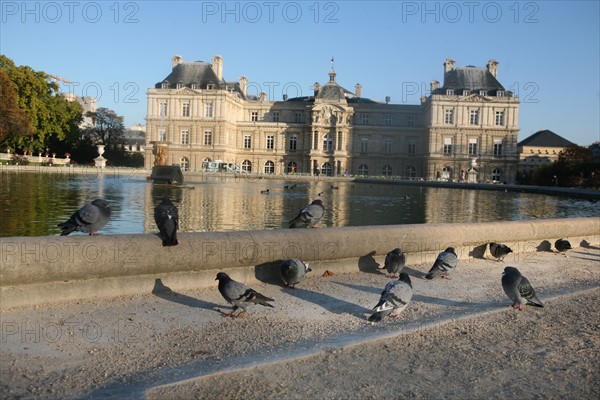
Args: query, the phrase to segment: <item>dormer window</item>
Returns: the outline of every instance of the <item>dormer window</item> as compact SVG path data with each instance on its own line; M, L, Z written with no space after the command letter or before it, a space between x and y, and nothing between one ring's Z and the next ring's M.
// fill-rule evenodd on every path
M168 84L170 83L166 81L161 84L161 89L169 89L170 84Z
M181 82L179 82L178 84L177 82L176 88L179 89L183 88L184 86L185 85Z
M487 91L485 90L480 90L479 92L480 96L487 96Z
M468 96L469 94L469 90L463 90L462 92L462 96Z
M454 95L454 89L447 89L446 91L446 95L450 96Z
M214 88L214 84L210 83L208 84L207 85L207 90L213 90Z
M199 90L200 89L200 85L196 83L192 83L191 86L191 88L195 90Z
M497 91L497 97L503 97L505 96L505 92L503 91Z

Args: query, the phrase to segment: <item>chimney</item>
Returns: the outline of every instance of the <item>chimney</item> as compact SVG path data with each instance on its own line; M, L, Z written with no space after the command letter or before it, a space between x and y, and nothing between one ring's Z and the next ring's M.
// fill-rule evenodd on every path
M355 86L355 96L359 98L361 97L361 88L362 88L360 84L361 83L357 83Z
M320 90L320 84L317 82L316 81L313 87L314 91L314 97L316 98Z
M223 76L222 72L223 68L223 60L221 56L217 55L214 55L212 61L212 68L215 73L216 74L219 81L223 81Z
M492 59L491 59L486 66L487 70L495 77L493 78L497 78L498 64L499 64L496 60Z
M247 95L248 80L247 79L245 76L241 76L239 80L240 89L244 97L248 96Z
M184 61L182 57L178 55L176 55L172 57L172 68L175 68L175 66L183 63Z
M440 82L436 80L432 80L430 86L431 84L431 92L433 95L433 92L439 88L439 86Z
M266 100L266 93L264 92L260 92L259 97L260 102L265 102Z
M444 73L447 73L453 70L455 65L455 61L449 58L447 58L444 63Z

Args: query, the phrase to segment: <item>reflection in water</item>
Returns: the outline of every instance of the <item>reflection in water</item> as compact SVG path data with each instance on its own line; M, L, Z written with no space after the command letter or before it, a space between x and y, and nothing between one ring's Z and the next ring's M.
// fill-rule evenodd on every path
M112 220L100 233L141 233L157 232L153 217L153 208L168 194L179 209L181 231L218 231L286 228L289 220L296 216L299 210L316 198L321 198L327 211L319 226L350 226L431 223L476 222L528 219L598 216L597 202L587 200L519 193L436 188L343 182L336 182L333 188L330 181L292 182L258 179L251 182L231 176L226 179L220 176L208 177L205 182L193 183L180 187L152 185L141 176L87 175L75 175L0 172L0 206L1 220L0 236L34 236L59 234L58 224L65 221L76 210L84 204L100 197L107 199L112 207ZM289 187L291 183L296 183L293 189ZM269 189L269 194L260 193Z

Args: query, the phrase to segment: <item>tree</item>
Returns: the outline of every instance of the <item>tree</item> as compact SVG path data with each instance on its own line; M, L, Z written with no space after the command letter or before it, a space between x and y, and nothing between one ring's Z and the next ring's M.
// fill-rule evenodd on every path
M16 90L5 71L0 70L0 143L10 140L18 142L25 137L29 137L33 135L33 127L30 119L25 111L18 107L18 95Z
M123 145L124 141L123 134L124 130L123 117L118 115L112 110L102 107L95 112L90 112L86 113L86 117L91 117L93 126L88 128L84 131L86 135L90 136L96 143L105 145L110 149L114 149Z
M0 54L0 69L8 78L16 90L17 98L17 107L25 112L28 117L33 128L33 134L29 136L19 135L2 139L5 145L10 145L14 148L24 148L31 151L44 149L50 142L52 138L62 141L67 140L77 135L82 113L82 107L76 102L69 102L59 93L58 86L51 75L41 71L36 71L28 66L17 66L6 56Z

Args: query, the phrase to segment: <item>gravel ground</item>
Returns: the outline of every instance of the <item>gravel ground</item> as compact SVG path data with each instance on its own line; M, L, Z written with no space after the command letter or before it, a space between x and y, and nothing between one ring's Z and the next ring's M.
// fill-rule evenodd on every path
M221 398L379 398L385 396L415 398L515 398L599 398L599 336L598 299L600 295L600 248L590 247L571 250L568 257L544 252L515 255L504 263L481 259L461 260L452 280L427 281L421 278L431 265L408 263L415 294L400 320L386 320L373 326L365 320L388 279L380 270L323 277L309 274L295 289L285 289L275 283L251 283L252 288L275 299L275 308L256 307L239 319L224 318L221 312L231 310L215 288L180 292L168 289L169 282L157 283L153 294L7 310L0 313L2 332L0 355L0 397L7 398ZM547 307L519 312L507 309L509 302L501 289L500 278L504 265L515 265L526 275Z

